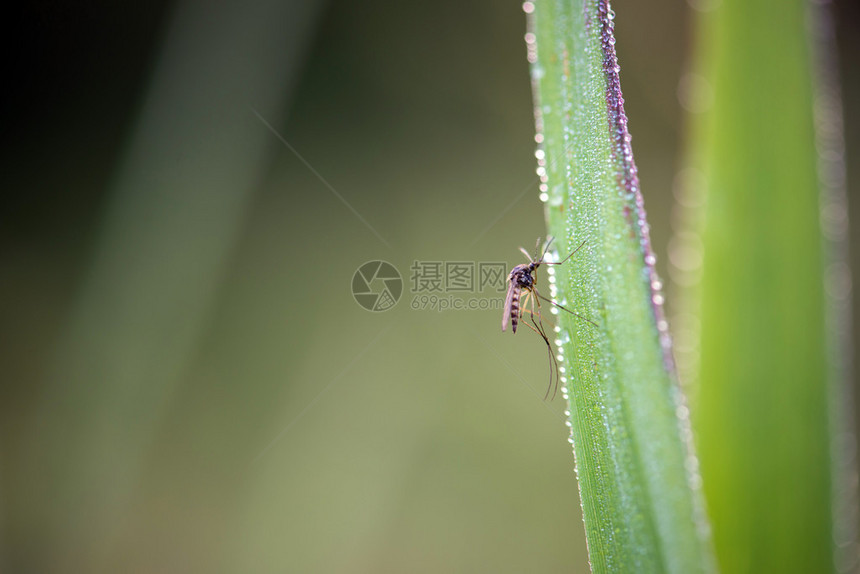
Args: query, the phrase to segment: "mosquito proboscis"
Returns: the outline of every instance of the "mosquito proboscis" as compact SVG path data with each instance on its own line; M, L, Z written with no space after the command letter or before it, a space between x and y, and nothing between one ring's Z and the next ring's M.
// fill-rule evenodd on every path
M506 331L509 321L515 334L523 313L528 313L531 323L523 323L537 333L546 343L550 361L550 383L544 398L547 399L551 389L553 398L557 394L559 378L559 367L548 336L542 322L540 311L542 300L556 307L592 324L596 327L596 323L557 303L539 293L537 289L537 278L536 271L542 265L563 265L585 245L585 240L563 260L556 262L545 261L546 255L553 240L549 238L539 258L540 238L537 244L534 258L524 248L520 247L521 252L527 257L528 263L516 265L511 271L508 278L508 286L502 321L502 331ZM525 308L530 302L530 309ZM534 310L537 303L537 311Z

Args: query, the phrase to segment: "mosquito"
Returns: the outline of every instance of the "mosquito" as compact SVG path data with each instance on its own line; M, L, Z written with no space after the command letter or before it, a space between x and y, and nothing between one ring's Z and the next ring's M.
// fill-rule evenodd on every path
M558 390L559 374L558 363L541 319L540 308L540 300L545 301L556 307L574 315L590 323L596 327L596 323L563 306L556 303L540 294L536 287L537 281L536 272L540 265L560 265L566 262L585 245L585 240L571 253L564 260L557 262L548 262L544 260L553 239L549 239L543 252L538 259L540 244L540 237L536 246L534 259L524 248L520 247L520 251L525 255L529 263L516 265L510 273L508 280L508 287L502 321L502 331L506 330L509 322L515 335L520 320L524 313L528 313L533 324L523 323L537 333L546 343L550 360L550 383L544 399L548 399L551 388L555 399ZM531 309L525 309L530 302ZM533 308L537 302L537 311ZM525 291L525 297L521 296Z

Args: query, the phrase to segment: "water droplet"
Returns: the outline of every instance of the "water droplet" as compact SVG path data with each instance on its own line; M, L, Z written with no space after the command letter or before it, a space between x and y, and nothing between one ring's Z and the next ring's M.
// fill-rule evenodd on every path
M689 481L690 485L693 490L699 490L702 486L702 479L699 473L691 476Z

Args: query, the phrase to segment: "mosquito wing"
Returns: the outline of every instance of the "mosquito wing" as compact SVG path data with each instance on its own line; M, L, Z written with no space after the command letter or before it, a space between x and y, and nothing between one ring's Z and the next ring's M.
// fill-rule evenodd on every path
M512 308L516 292L518 288L514 282L509 277L508 281L509 285L508 286L503 314L502 325L502 331L505 331L512 314Z

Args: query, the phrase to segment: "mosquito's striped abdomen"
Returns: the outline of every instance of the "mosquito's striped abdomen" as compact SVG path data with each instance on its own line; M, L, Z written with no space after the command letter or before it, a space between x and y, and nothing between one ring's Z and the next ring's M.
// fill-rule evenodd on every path
M514 290L511 302L511 321L512 329L513 333L516 333L518 324L519 312L519 305L520 293L521 293L519 289L514 289Z

